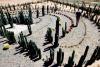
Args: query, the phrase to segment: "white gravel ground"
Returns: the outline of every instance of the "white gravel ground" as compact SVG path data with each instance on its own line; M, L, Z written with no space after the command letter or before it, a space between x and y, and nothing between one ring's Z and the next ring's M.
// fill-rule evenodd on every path
M59 40L59 47L55 49L55 59L53 64L52 65L56 63L56 52L57 52L59 48L63 48L62 49L64 52L64 60L62 65L68 62L68 57L72 55L72 51L75 50L75 56L74 60L76 64L79 60L81 56L84 52L85 49L87 45L91 47L90 48L87 56L86 59L87 61L91 56L91 55L96 47L97 46L100 44L100 41L98 41L100 38L100 33L98 31L97 27L93 24L89 20L82 17L81 16L80 22L78 26L78 27L72 29L71 32L70 32L63 38ZM19 46L17 45L19 44L13 45L11 45L11 48L9 50L5 51L2 50L3 45L1 42L0 47L0 67L42 67L43 63L43 59L46 60L46 56L49 57L49 51L45 52L43 52L44 48L45 48L51 45L52 44L45 45L47 46L42 46L44 42L44 37L46 33L48 27L52 28L53 36L54 38L55 28L56 17L49 15L47 15L43 17L40 17L41 21L39 23L35 24L33 24L31 25L32 29L32 33L33 33L32 35L27 37L29 41L30 40L34 41L41 50L42 52L42 59L38 61L34 62L29 59L29 57L24 57L24 55L22 54L18 54L14 55L15 52L16 54L15 47ZM18 35L22 30L25 36L26 35L28 34L27 26L23 25L18 25L14 24L14 28L10 29L7 30L12 31L14 31L16 38L17 38ZM64 27L64 23L67 22L68 26L67 24L67 31L69 28L71 27L69 27L71 23L69 19L64 16L52 13L52 15L56 15L60 17L61 20L60 21L61 26L60 27L60 36L62 35L61 32L61 27ZM75 20L76 22L75 18L75 14L74 14L70 12L58 11L60 13L67 15L73 19L74 23L76 23ZM40 21L34 19L34 23L38 21ZM69 7L65 10L69 11ZM10 27L8 26L10 25L6 26L6 27ZM33 16L35 16L34 14ZM84 35L85 33L85 37Z

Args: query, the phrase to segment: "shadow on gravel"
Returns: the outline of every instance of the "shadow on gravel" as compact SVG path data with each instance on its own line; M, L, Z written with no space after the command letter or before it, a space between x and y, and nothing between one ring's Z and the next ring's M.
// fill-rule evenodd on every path
M35 52L27 50L23 50L23 48L19 46L14 49L16 49L16 53L14 53L14 55L21 54L25 55L24 56L24 57L28 57L29 55L30 60L35 61L33 62L40 60L41 58L40 54L38 54ZM39 53L40 53L39 49L38 52Z

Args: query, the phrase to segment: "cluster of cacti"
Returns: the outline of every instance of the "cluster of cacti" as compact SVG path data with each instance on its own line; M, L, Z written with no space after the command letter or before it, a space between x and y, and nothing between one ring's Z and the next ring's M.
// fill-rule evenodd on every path
M7 24L7 20L5 16L5 15L1 9L0 12L0 23L2 23L2 25L7 25L8 23Z
M11 28L13 28L13 21L11 16L9 12L7 11L6 15L8 20L9 25L10 23Z
M45 45L51 43L52 43L53 39L52 35L52 31L50 27L49 29L48 27L47 32L45 36L45 41L47 41L43 44Z
M15 43L16 43L16 38L15 40L14 32L7 31L7 35L6 36L8 40L8 41L10 44Z
M64 56L64 52L62 52L61 47L57 53L57 65L60 66L61 66L61 65L63 62Z
M21 8L21 11L18 11L18 16L16 13L16 17L14 17L12 16L11 18L11 14L7 8L5 13L3 9L4 8L0 8L0 23L4 24L5 25L10 24L11 28L13 28L13 23L26 24L32 24L33 23L32 16L32 11L30 7L29 5L27 8L28 12L28 16L25 15L23 10ZM9 8L11 9L11 6L9 4L8 7ZM14 4L12 7L15 9L15 8Z
M89 48L89 46L87 46L84 53L81 57L78 63L75 67L82 67L84 61L87 55Z
M46 15L45 14L45 8L43 4L42 9L42 16Z
M52 47L50 50L50 58L46 58L48 59L44 62L44 66L47 67L51 65L53 63L54 59L54 49Z
M23 33L22 31L18 37L19 41L18 42L21 48L22 46L23 50L27 50L28 46L27 48L28 44L27 38L23 35L23 34Z
M35 42L32 42L31 39L29 43L26 37L26 35L25 37L21 31L20 36L18 36L19 40L18 42L20 46L20 48L21 46L23 51L27 51L31 59L34 61L41 59L41 50L36 46Z
M28 24L27 26L28 28L29 34L32 34L31 25Z
M59 23L60 19L61 18L57 17L55 30L56 30L55 35L55 41L53 46L54 48L58 47L59 43L58 44L59 36Z
M0 27L0 35L7 38L9 43L11 44L16 42L16 40L14 36L14 32L7 31L4 25Z
M73 51L72 56L73 57L69 57L68 64L67 64L63 67L73 67L74 65L74 59L73 61L74 57L75 51Z
M28 45L28 51L30 55L30 58L34 61L41 59L41 50L36 46L35 42L32 42L31 39Z

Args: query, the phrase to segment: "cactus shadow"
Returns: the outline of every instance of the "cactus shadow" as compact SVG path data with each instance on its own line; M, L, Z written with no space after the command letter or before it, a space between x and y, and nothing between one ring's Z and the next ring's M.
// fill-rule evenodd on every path
M16 49L16 53L14 53L14 55L21 54L25 55L23 56L25 57L29 57L30 59L31 60L35 62L41 59L42 58L37 55L34 54L36 53L32 53L28 51L30 50L22 50L24 49L20 46L18 46L14 49Z

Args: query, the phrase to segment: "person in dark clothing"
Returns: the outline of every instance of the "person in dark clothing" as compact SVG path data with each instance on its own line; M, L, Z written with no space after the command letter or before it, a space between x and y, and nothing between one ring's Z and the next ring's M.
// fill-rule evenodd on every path
M80 19L81 13L82 12L77 11L76 14L76 27L77 27Z

